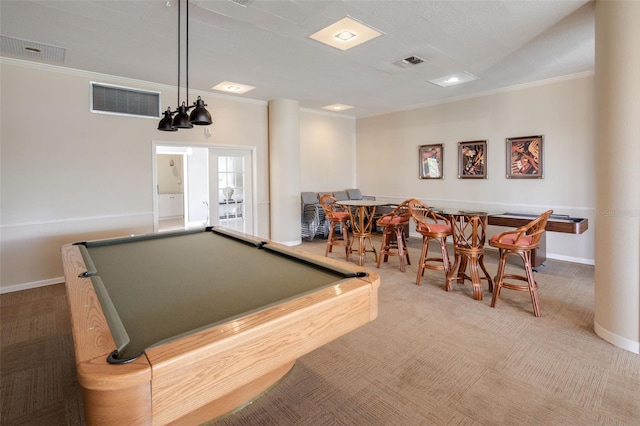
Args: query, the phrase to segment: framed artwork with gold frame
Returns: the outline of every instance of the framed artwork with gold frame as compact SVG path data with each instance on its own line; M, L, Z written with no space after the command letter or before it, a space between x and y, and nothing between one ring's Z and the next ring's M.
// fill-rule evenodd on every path
M543 135L521 137L513 138L506 138L506 178L511 179L522 179L526 178L530 179L543 178L543 143L544 139Z
M419 179L443 179L443 144L432 144L430 145L423 145L419 147Z
M487 140L477 140L475 141L466 141L458 143L458 178L471 179L487 179Z

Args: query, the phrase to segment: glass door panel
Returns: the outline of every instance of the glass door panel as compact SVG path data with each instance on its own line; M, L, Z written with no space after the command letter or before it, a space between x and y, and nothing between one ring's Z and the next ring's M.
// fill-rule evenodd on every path
M241 232L252 233L251 210L251 190L250 186L251 178L251 152L246 150L235 150L211 149L210 154L212 158L210 163L217 165L216 170L212 171L210 179L215 181L216 193L214 202L212 193L212 218L216 220L211 222L223 227Z

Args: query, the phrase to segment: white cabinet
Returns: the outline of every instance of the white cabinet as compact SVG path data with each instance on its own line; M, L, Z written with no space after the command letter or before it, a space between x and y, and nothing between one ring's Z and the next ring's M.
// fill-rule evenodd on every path
M159 194L159 219L182 217L184 214L184 199L183 194Z

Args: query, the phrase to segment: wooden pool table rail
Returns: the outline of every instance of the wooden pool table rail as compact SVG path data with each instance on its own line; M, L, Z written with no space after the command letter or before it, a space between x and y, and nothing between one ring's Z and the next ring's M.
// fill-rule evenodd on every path
M139 358L128 364L110 365L105 359L116 347L96 294L89 278L78 276L87 269L77 246L66 245L61 248L72 327L78 379L84 391L87 424L169 424L187 419L191 422L202 422L223 414L261 393L287 373L299 357L375 319L377 315L377 291L380 277L371 270L368 276L344 280L337 284L149 349ZM283 246L292 251L341 268L352 268L355 272L363 269Z

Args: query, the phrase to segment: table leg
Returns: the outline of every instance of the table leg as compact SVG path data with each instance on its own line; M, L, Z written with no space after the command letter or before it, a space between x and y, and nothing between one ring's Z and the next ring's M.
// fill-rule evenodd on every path
M476 256L471 256L469 264L471 281L472 281L473 291L475 300L483 300L483 292L482 285L478 269L478 260Z
M371 241L371 229L373 224L373 220L375 212L375 205L370 212L365 206L358 206L356 210L356 216L355 218L352 212L351 216L352 228L354 238L351 243L350 253L356 251L358 256L358 260L357 264L360 266L364 266L366 252L372 252L374 255L374 259L377 263L377 252ZM353 250L353 244L357 242L358 245L357 250ZM368 240L370 248L369 251L366 246Z

